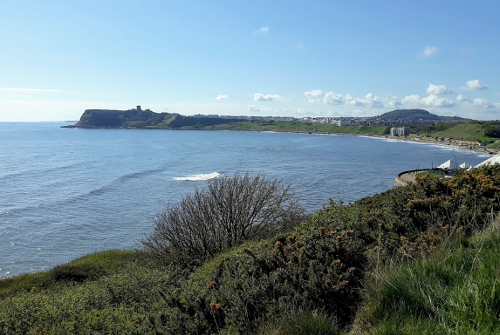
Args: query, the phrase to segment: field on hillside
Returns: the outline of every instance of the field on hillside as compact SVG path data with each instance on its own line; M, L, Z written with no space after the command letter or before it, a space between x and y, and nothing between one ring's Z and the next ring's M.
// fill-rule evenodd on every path
M451 127L445 130L439 130L435 132L422 132L421 135L426 136L441 137L445 137L457 139L470 140L475 141L479 141L484 144L490 144L495 143L499 139L491 137L485 135L485 128L484 124L476 122L472 122L470 123L461 123L455 124Z
M297 122L277 121L244 121L238 122L200 127L195 129L212 130L223 130L246 131L275 131L298 132L310 132L329 133L350 134L383 135L387 128L386 126L371 127L367 126L344 126L340 127L326 124L309 124ZM185 127L185 129L194 129L191 127Z

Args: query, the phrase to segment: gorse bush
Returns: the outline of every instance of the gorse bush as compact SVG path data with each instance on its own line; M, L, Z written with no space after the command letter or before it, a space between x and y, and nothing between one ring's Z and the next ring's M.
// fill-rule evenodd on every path
M322 226L312 230L307 227L290 234L282 234L265 241L247 243L229 252L222 254L194 271L178 288L170 287L164 290L163 294L169 306L175 306L180 313L176 316L174 323L185 326L183 331L199 334L206 333L251 334L258 328L260 323L298 305L317 310L322 310L325 315L335 315L340 325L344 326L352 320L358 302L365 259L350 230L328 231Z
M376 254L379 260L407 257L409 258L431 252L443 241L449 238L453 232L460 230L469 235L488 225L492 219L492 213L500 212L500 164L466 171L450 179L431 179L424 175L415 184L408 187L400 187L369 197L359 200L348 206L331 202L320 211L316 212L309 221L311 226L328 225L353 228L359 241L367 247L369 253Z
M262 177L252 178L247 175L217 180L160 214L156 222L156 229L145 244L152 252L125 253L116 252L86 257L48 272L0 282L0 334L60 334L69 333L98 334L219 334L302 333L335 334L349 329L358 312L355 330L376 334L425 333L498 333L500 309L498 273L499 231L491 232L492 238L476 239L472 234L490 225L492 214L500 211L500 166L492 166L466 172L447 180L422 178L410 187L397 188L346 205L332 201L300 223L304 211L296 205L296 199L281 182L271 182ZM163 256L162 263L148 257L152 254ZM362 303L364 292L368 292L368 302Z
M196 190L193 194L185 196L179 204L167 207L163 212L157 215L154 221L154 232L142 242L146 247L162 257L182 263L199 262L209 259L224 251L237 246L247 241L270 237L279 232L288 230L299 224L304 218L304 209L298 205L298 199L290 190L290 186L284 186L280 180L269 180L261 174L253 178L246 174L212 180L206 188Z

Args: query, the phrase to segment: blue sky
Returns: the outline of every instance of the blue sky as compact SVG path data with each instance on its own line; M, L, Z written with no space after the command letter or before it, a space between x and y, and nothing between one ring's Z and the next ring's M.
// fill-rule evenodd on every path
M100 1L0 0L0 121L47 121L78 120L83 111L91 108L128 109L139 105L157 112L175 112L188 115L196 114L310 116L368 116L377 115L399 108L422 108L439 115L455 115L477 119L500 119L500 1L425 0L421 1L216 1Z

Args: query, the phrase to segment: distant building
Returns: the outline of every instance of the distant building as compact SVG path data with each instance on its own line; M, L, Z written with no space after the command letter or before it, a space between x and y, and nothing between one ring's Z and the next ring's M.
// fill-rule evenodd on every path
M346 120L340 119L342 120L335 120L335 123L332 124L335 124L337 126L350 126L351 124L351 120Z
M408 135L410 132L410 128L406 127L391 127L390 134L392 136L404 137Z
M141 108L141 107L139 104L137 107L137 111L142 111Z

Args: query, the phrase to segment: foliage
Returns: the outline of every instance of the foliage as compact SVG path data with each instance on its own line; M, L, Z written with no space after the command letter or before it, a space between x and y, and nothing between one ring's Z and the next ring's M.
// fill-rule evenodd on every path
M155 127L163 123L174 115L173 114L163 113L155 113L149 110L139 110L135 109L127 110L113 110L87 109L82 115L79 121L75 126L79 127L94 128L138 128Z
M495 334L500 333L500 279L498 265L498 256L500 252L500 233L492 230L470 239L456 239L428 257L409 263L399 263L373 273L367 287L367 295L357 319L354 333L373 334Z
M74 281L79 282L90 280L96 280L109 274L116 272L125 265L139 259L143 259L147 256L140 252L117 250L108 250L108 251L96 253L82 257L70 263L58 266L48 271L22 275L17 277L0 280L0 297L17 293L21 291L29 291L52 287L57 283Z
M175 273L176 267L171 267L167 271L133 263L110 275L76 285L60 285L38 292L22 293L3 299L2 304L5 308L0 311L0 333L13 333L44 332L48 334L68 333L115 332L127 334L134 333L201 334L224 333L249 333L257 329L261 322L299 305L324 311L324 315L337 315L344 324L355 314L353 306L359 298L358 293L364 258L352 243L350 231L327 231L321 227L313 230L305 227L295 233L282 235L266 241L248 243L232 251L219 256L189 275ZM318 319L318 323L325 323L326 319Z
M500 138L500 125L491 123L485 126L484 127L484 135L489 137L496 138Z
M409 121L424 119L425 120L441 120L441 117L434 114L432 114L425 110L421 109L397 109L399 110L394 110L383 114L379 116L382 119L406 119Z
M416 128L416 133L422 134L427 133L428 136L443 137L473 141L478 141L484 144L492 143L499 137L500 127L495 122L497 121L473 121L475 122L461 123L442 123L435 125L421 125Z
M220 124L212 126L204 126L197 129L214 130L228 130L251 131L271 131L294 132L321 133L357 134L370 135L383 135L387 127L385 126L341 126L341 127L332 125L315 123L314 124L310 124L299 122L277 121L270 122L268 121L242 121L234 122L235 121L225 124Z
M206 188L197 190L191 195L185 196L179 204L167 207L162 213L158 214L154 221L155 227L153 233L143 241L144 245L161 257L165 257L169 261L185 263L210 259L224 251L235 247L247 241L260 239L269 237L279 232L288 230L299 224L304 217L304 210L298 205L298 199L290 190L290 186L284 186L280 180L268 180L262 175L251 177L246 174L215 179L210 182Z
M358 246L352 243L351 231L326 231L323 226L317 229L300 229L296 233L280 235L275 238L257 243L248 243L230 252L219 256L195 271L182 285L180 289L171 289L164 292L167 301L170 306L175 306L182 312L176 324L183 324L195 333L251 333L257 329L260 323L297 305L323 310L327 315L336 315L340 324L345 325L349 323L354 314L356 303L359 299L359 292L365 257L359 252Z
M274 319L268 323L264 323L257 331L256 334L263 335L338 335L343 334L343 331L337 326L335 318L330 316L323 311L319 310L313 310L296 307L283 312Z
M150 267L140 257L113 269L112 273L98 278L94 281L86 281L82 283L61 281L44 288L34 288L29 291L19 291L14 295L3 297L0 302L0 334L62 334L81 333L88 334L92 333L107 334L156 334L155 329L149 320L155 316L154 312L165 307L161 302L157 289L171 280L172 274L168 271Z
M462 172L459 176L448 179L431 179L424 175L416 179L417 183L409 187L400 187L375 196L359 200L353 206L358 213L361 239L378 258L411 257L431 252L440 242L446 239L456 230L462 230L469 235L487 225L492 219L491 213L497 213L500 209L500 166L496 165Z
M350 205L331 201L293 230L284 224L277 235L258 240L262 236L273 233L271 229L253 237L247 235L243 244L225 248L198 267L181 267L178 263L166 266L150 261L148 252L131 253L115 252L92 255L44 273L0 282L3 294L0 298L0 334L67 334L71 333L98 334L250 334L301 333L336 334L347 330L361 305L352 333L392 334L431 333L498 333L500 310L498 260L500 249L500 234L498 230L472 235L488 226L493 214L500 210L500 166L488 166L468 171L449 179L432 179L422 175L413 186L396 188L375 196L362 199Z

